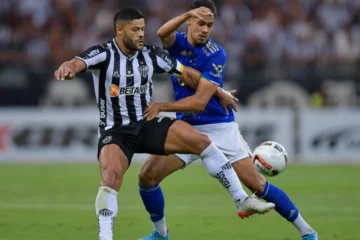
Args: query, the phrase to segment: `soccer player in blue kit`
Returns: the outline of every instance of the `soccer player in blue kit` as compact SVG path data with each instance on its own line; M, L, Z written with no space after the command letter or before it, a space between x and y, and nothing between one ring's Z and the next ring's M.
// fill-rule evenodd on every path
M300 214L297 208L286 193L266 180L255 168L252 164L251 151L239 132L238 125L234 121L234 115L230 107L227 114L221 107L217 99L213 97L202 102L196 92L184 86L176 77L172 77L176 101L171 103L151 103L143 116L150 120L162 111L177 112L177 118L188 122L202 133L207 134L228 159L232 165L241 181L253 192L259 197L269 202L275 203L275 210L284 218L293 224L298 230L303 240L318 240L318 233L310 227ZM190 11L170 20L159 29L158 33L163 45L171 55L187 66L191 66L202 73L202 77L196 89L203 88L202 78L222 87L224 70L226 62L226 53L221 47L209 38L213 27L216 14L216 6L209 0L196 0L192 3ZM164 198L159 183L168 175L198 159L197 155L181 154L166 156L153 155L146 161L139 174L139 191L146 209L149 213L154 226L153 232L143 239L156 240L169 238L164 215ZM188 34L175 32L185 21L188 26Z

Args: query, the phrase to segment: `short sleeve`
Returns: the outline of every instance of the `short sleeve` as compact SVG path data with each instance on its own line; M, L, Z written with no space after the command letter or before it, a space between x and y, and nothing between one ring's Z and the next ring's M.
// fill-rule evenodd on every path
M100 68L102 63L106 61L107 55L108 54L107 50L104 46L100 45L96 45L87 49L87 50L80 54L75 57L76 58L81 60L85 62L86 66L86 69L98 69Z
M202 74L202 78L204 78L218 85L221 85L223 81L225 67L226 61L226 55L225 51L222 50L217 54L208 59L204 64L204 65L201 69Z
M175 37L176 35L175 41L170 47L166 48L170 53L171 54L172 52L177 50L178 48L183 46L184 44L184 39L187 39L187 35L185 33L175 32Z
M153 58L153 63L155 72L158 73L162 73L166 72L170 74L181 75L182 72L184 67L178 60L171 56L164 50L158 47L153 46L153 51L154 49L152 60Z

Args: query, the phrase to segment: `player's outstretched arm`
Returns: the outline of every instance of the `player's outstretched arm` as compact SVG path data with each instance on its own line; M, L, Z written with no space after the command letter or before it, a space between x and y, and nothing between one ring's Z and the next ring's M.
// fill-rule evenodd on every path
M227 105L228 106L229 105L235 111L237 111L237 105L238 99L232 95L236 93L236 90L227 91L220 87L219 86L217 90L214 94L214 96L218 97L219 100L221 105L226 113L228 113ZM177 77L188 87L192 89L197 89L202 73L192 68L188 67L184 67L182 72L180 76Z
M201 8L194 9L190 11L176 17L172 19L167 22L159 29L157 33L160 39L163 46L163 47L167 48L171 47L174 43L176 39L175 31L187 20L192 17L202 19L206 16L213 16L213 14L210 9L203 7L199 7Z
M108 55L108 51L105 45L98 45L91 47L71 60L64 62L54 74L57 80L70 80L74 78L76 74L83 71L87 69L91 70L94 69L100 69L106 61Z
M86 65L85 62L76 58L73 59L65 62L56 70L54 74L56 79L59 80L70 80L74 78L76 74L86 69Z
M201 78L198 85L195 95L190 96L175 102L161 103L155 103L153 102L148 105L148 107L144 113L144 118L148 121L152 120L153 118L157 116L159 112L176 112L199 111L203 111L207 105L210 99L218 90L218 86L216 83L209 81L205 78Z

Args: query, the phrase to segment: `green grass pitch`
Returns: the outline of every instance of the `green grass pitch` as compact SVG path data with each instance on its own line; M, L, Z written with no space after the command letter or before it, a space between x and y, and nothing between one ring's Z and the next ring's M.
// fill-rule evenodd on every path
M97 226L94 207L94 202L99 182L99 173L96 165L40 165L0 165L0 240L68 240L79 239L84 240L97 239ZM282 218L274 211L262 216L257 215L249 219L242 220L237 217L235 206L231 199L217 181L208 176L201 164L194 164L186 169L177 172L164 181L162 185L166 199L166 214L171 240L211 240L215 239L230 240L234 239L275 240L299 240L300 236L294 227ZM287 192L295 202L303 216L319 232L321 240L359 240L360 206L360 165L302 166L290 165L284 173L269 180ZM137 184L137 174L141 165L133 164L127 173L121 190L118 196L119 211L115 226L115 239L134 240L149 234L152 228L151 223L138 195Z

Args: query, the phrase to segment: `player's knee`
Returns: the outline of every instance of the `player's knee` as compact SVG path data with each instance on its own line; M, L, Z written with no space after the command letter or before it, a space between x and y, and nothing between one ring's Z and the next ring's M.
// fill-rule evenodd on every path
M161 180L155 169L151 168L142 168L139 173L138 175L139 183L142 186L146 186L146 187L155 185L156 184L160 183Z
M210 138L206 135L204 134L200 134L199 138L198 139L194 141L194 146L196 146L196 153L199 154L203 152L211 143L211 142Z
M105 186L109 187L113 189L119 189L123 179L123 172L124 172L121 168L121 167L110 164L109 164L101 167L102 183L103 186Z

